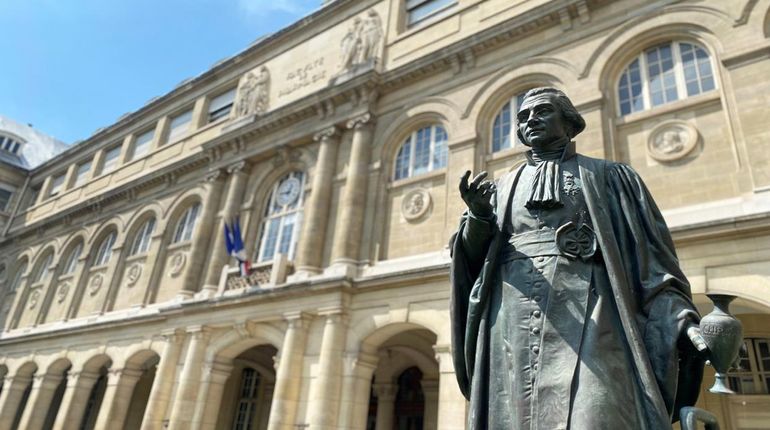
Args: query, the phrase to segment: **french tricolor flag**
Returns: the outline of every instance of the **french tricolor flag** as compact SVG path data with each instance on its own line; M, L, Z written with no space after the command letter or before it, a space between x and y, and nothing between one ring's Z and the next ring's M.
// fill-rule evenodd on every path
M231 223L229 226L227 222L224 223L225 243L227 254L238 260L241 276L245 277L249 275L251 268L251 264L247 257L242 237L239 219L237 216Z

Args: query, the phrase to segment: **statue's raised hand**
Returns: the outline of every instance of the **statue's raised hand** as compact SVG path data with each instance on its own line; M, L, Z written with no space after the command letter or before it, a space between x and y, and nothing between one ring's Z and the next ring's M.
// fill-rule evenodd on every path
M494 209L490 199L496 190L495 184L488 180L484 180L487 176L487 172L484 171L475 176L470 183L468 181L472 172L468 170L461 178L459 186L461 197L473 214L480 217L491 217Z

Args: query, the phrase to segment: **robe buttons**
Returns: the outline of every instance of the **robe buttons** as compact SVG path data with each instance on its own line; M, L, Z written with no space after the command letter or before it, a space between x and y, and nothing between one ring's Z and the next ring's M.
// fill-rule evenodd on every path
M545 258L544 256L538 256L537 258L536 256L536 260L539 264L540 263L544 262Z
M541 311L539 310L535 310L532 315L533 315L534 318L540 318L541 314Z
M538 367L537 363L534 363L532 367L533 367L533 370L537 371Z
M540 329L538 327L534 327L533 329L532 327L532 333L536 335L540 333Z
M535 354L539 354L540 351L539 346L536 345L532 347L532 352Z
M533 285L534 288L540 288L542 285L543 284L539 282L535 282Z
M533 297L533 301L538 302L540 302L541 298L541 297L536 295L536 296Z

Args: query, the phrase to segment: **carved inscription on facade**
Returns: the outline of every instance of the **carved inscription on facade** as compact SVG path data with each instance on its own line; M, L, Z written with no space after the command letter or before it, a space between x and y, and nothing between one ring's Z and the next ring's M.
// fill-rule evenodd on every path
M301 89L309 86L315 83L326 79L326 71L324 67L324 57L316 59L288 72L285 81L285 86L279 90L279 97L287 96Z

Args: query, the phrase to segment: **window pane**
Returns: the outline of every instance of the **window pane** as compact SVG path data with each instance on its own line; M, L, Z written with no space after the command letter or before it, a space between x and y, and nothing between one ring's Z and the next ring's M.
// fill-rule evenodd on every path
M49 267L52 261L53 255L49 254L39 267L34 279L32 283L36 283L44 281L48 274Z
M655 47L646 52L648 69L648 82L651 102L653 106L671 102L678 98L672 52L672 44Z
M409 170L411 150L411 135L402 146L400 149L396 158L396 165L394 179L398 180L409 176Z
M185 211L178 223L175 232L173 243L190 240L192 236L199 211L200 207L200 203L196 203Z
M495 118L493 126L493 143L492 147L493 153L510 147L510 141L509 137L510 129L511 107L511 102L509 101L503 106L501 110Z
M9 203L11 199L12 195L12 192L5 189L0 188L0 211L5 211L9 209Z
M76 187L82 185L87 181L91 168L91 161L89 160L78 167L77 175L74 186Z
M137 136L135 143L131 159L136 159L141 157L146 154L149 150L154 134L154 129Z
M408 16L408 25L412 25L420 21L429 17L440 10L456 3L456 0L428 0L426 1L408 1L406 5Z
M277 218L270 221L269 225L264 242L262 253L260 261L267 261L272 259L275 253L276 244L278 240L279 229L281 218Z
M430 168L433 170L445 167L447 163L447 146L446 148L447 135L445 131L442 127L436 126L434 132L434 145L433 154L434 154L432 167Z
M101 243L98 250L96 258L94 262L94 266L98 266L103 265L108 263L111 256L112 245L113 245L115 238L115 233L113 232L108 235Z
M429 170L431 142L431 127L426 127L417 131L415 138L415 144L412 174L412 176L427 172Z
M144 223L139 230L138 230L129 252L129 256L143 253L147 251L149 247L155 223L155 219L151 218Z
M232 107L236 90L235 88L232 89L213 98L209 101L208 118L209 122L228 116Z
M293 235L295 221L296 219L296 212L288 215L283 218L283 224L281 228L279 251L281 254L288 255L290 248Z
M17 269L14 275L14 279L11 285L10 291L14 291L19 288L20 284L21 284L22 278L27 268L27 264L25 263L20 266Z
M65 176L65 174L60 174L53 179L51 189L50 196L54 196L58 194L61 190L64 182Z
M65 264L63 274L67 274L72 273L76 270L77 262L82 250L82 243L78 243L74 249L70 253Z
M169 136L168 140L173 141L177 138L185 134L189 129L191 123L192 117L192 110L189 110L171 119L169 127Z
M114 170L117 165L121 149L121 146L116 146L106 151L104 158L101 174L105 174Z

